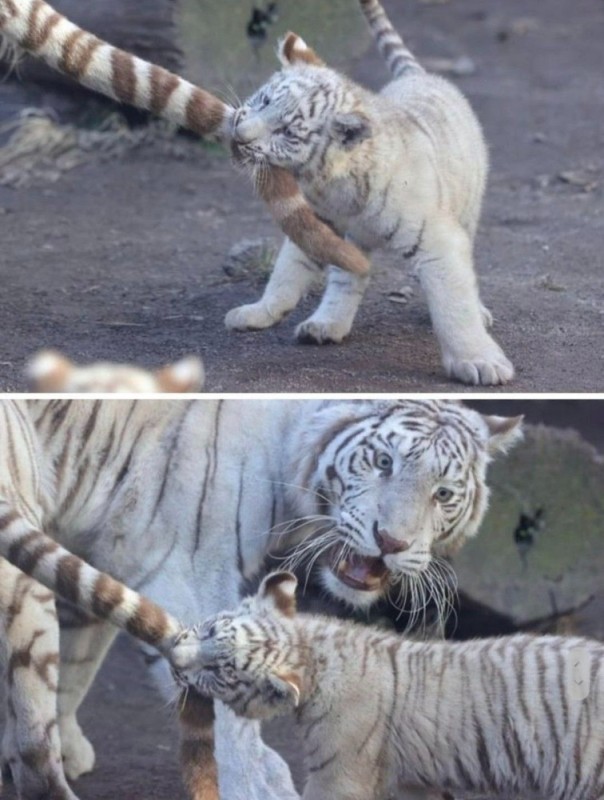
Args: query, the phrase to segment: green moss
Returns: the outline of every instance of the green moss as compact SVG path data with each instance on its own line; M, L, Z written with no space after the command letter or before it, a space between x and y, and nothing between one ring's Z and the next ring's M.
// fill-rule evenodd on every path
M489 478L492 494L491 506L478 537L463 550L456 560L461 586L476 599L520 620L533 619L573 607L586 600L601 583L604 570L604 465L595 457L592 449L575 435L543 428L528 429L526 442L491 467ZM533 545L527 548L523 557L514 537L522 513L533 516L538 509L543 509L543 527L536 533Z
M279 18L268 30L267 41L255 51L245 33L254 3L241 0L183 0L178 20L180 42L185 55L187 76L228 100L234 100L234 93L244 96L260 85L278 66L274 50L278 38L291 29L299 34L334 66L360 54L371 43L363 19L356 5L348 0L303 0L279 0Z

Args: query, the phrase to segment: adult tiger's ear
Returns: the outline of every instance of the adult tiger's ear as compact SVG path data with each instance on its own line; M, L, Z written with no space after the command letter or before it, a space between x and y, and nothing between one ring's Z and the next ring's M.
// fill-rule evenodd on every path
M269 574L262 582L259 590L257 594L257 603L264 609L282 614L288 617L293 617L296 612L296 598L297 578L290 572L283 571Z
M64 392L68 390L68 383L72 372L75 368L74 363L57 351L51 350L41 350L32 357L26 365L25 374L28 384L32 391L45 393Z
M204 369L203 364L199 358L192 356L182 359L155 372L155 376L158 386L160 392L171 393L188 393L201 391L204 381Z
M332 124L332 132L335 137L340 143L344 149L351 149L372 136L371 124L368 118L361 112L351 112L336 115Z
M292 32L288 32L278 43L277 53L279 60L284 67L292 66L296 64L308 64L316 66L325 66L325 62L309 47L301 37Z
M504 453L508 451L512 446L523 438L522 424L525 416L508 417L492 416L483 415L483 419L487 426L488 432L487 449L490 454L494 454L499 452Z

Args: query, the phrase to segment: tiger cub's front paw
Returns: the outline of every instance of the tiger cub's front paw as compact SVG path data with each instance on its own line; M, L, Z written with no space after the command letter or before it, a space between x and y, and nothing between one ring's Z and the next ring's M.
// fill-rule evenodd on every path
M242 331L261 330L272 326L276 324L282 319L286 312L279 314L272 313L262 302L245 305L233 309L228 312L225 317L225 326L230 330Z
M514 368L511 362L505 355L499 346L488 336L486 341L480 346L467 353L445 353L443 357L444 366L448 376L459 380L464 383L472 385L498 385L508 383L514 376Z
M314 320L311 318L297 325L295 333L296 338L299 343L306 344L329 344L340 343L348 334L350 330L350 326L335 322Z

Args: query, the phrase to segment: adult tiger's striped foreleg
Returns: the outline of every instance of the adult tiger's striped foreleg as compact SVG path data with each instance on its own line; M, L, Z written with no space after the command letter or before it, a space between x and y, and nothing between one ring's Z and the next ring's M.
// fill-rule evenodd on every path
M20 47L81 84L115 100L149 111L201 136L211 136L228 143L235 110L211 94L168 71L114 47L75 25L43 0L0 0L0 34L9 45ZM268 169L268 179L258 183L258 191L282 229L306 253L321 264L333 263L353 273L366 274L369 270L369 264L365 256L352 244L343 240L314 214L291 173L277 167Z
M0 567L21 570L20 576L34 586L33 578L83 611L110 622L153 647L170 660L173 648L183 629L177 620L154 603L72 554L29 522L5 501L0 501L0 552L11 564L0 561ZM213 754L212 702L189 692L180 709L183 736L181 758L185 780L193 800L218 800L216 766ZM65 740L70 766L70 777L75 777L92 768L94 753L78 727L75 718L78 702L72 710L67 709L63 698L61 735ZM67 794L49 794L49 800L76 800L69 789ZM58 668L58 636L53 661L44 667L46 671ZM53 698L57 688L57 681L54 677ZM10 620L10 614L3 614L4 618ZM25 652L20 647L16 653ZM9 682L11 662L9 657ZM30 647L36 646L35 638Z
M4 664L7 696L5 706L4 732L0 756L0 767L10 772L20 798L48 798L52 800L77 800L66 782L62 761L62 751L57 720L57 708L56 695L59 665L59 635L54 595L4 560L0 558L0 665ZM0 795L2 778L0 774Z

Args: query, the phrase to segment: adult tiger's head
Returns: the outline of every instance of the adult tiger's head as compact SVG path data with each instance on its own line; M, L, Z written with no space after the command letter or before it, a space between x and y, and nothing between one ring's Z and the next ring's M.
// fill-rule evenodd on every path
M254 166L268 164L283 167L294 172L303 168L316 172L315 166L324 159L327 148L334 146L341 153L350 151L371 135L371 126L367 117L359 108L360 89L324 64L299 36L290 33L280 42L278 54L284 68L274 75L239 108L233 118L232 137L232 150L236 160Z
M485 483L487 464L496 452L504 452L521 437L521 417L509 418L485 416L454 401L411 400L407 401L327 403L317 411L311 425L301 432L296 452L291 454L293 478L288 497L298 519L320 520L318 529L295 546L288 566L319 569L323 585L333 595L356 606L368 606L389 591L403 592L410 588L412 602L419 599L415 590L422 587L435 596L442 582L443 557L452 554L477 531L487 508L489 491Z

